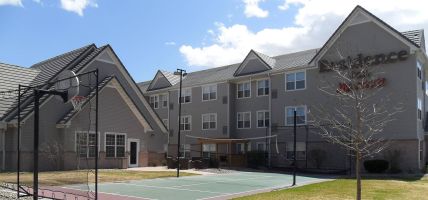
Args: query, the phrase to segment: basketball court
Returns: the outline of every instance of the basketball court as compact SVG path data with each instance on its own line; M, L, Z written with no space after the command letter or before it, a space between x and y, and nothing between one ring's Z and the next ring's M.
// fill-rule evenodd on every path
M290 187L293 179L292 175L287 174L256 172L234 172L226 174L203 175L195 176L189 176L177 178L163 178L142 180L106 183L99 183L98 186L100 199L115 199L130 200L153 199L172 200L225 199L270 191ZM61 190L68 193L83 194L88 190L88 185L85 184L81 185L71 185L59 188L50 188L53 190ZM311 176L299 175L297 178L297 185L302 185L329 180L329 177ZM91 189L93 190L93 185L90 185Z

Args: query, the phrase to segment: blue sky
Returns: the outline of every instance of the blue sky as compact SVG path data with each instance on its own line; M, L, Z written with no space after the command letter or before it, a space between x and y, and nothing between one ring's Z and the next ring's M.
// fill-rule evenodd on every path
M43 60L93 42L98 46L110 44L137 82L151 79L159 68L172 71L179 67L191 71L240 62L251 48L272 55L318 47L324 42L355 5L361 4L371 11L384 17L400 28L424 28L428 18L424 11L418 12L417 8L399 8L395 10L379 9L377 4L369 1L350 1L345 4L338 0L337 8L319 7L321 1L299 0L290 1L278 0L194 0L180 1L154 0L150 1L84 0L0 0L0 62L14 64L26 67ZM411 16L420 20L410 25L394 18L393 12L418 13ZM313 11L321 8L323 12Z

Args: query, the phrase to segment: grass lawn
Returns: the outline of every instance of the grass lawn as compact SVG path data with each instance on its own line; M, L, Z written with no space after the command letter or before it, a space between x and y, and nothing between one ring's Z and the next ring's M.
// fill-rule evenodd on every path
M151 171L149 172L143 171L121 170L99 170L99 181L102 182L123 181L128 180L134 180L149 179L167 177L172 177L176 176L176 172ZM88 178L88 171L84 170L78 171L66 171L44 172L39 172L39 184L47 186L53 186L75 184L86 183ZM0 173L0 182L9 182L16 183L16 173ZM32 173L24 172L26 173L21 173L21 183L31 185L33 180ZM94 174L89 172L89 178L90 182L94 182ZM184 176L195 175L195 174L180 172L180 176Z
M336 180L309 185L304 186L291 189L288 189L265 193L239 198L236 199L240 200L277 200L288 199L311 200L332 200L355 199L356 187L356 181L351 179L339 179ZM413 199L417 200L424 199L428 199L428 176L421 179L366 179L362 181L362 199L370 199L381 200L385 199L392 200Z

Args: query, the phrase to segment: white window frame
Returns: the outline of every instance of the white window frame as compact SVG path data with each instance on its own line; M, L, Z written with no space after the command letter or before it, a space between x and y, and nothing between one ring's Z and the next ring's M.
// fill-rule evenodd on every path
M269 96L270 90L270 80L268 79L258 79L260 80L256 80L256 96L258 97ZM268 81L267 86L265 85L263 92L264 93L265 93L265 89L268 88L268 92L269 90L268 94L264 94L260 95L259 92L259 82L261 81Z
M202 155L200 156L204 157L204 155L203 155L205 152L208 153L208 157L211 157L212 152L213 153L217 153L217 144L213 143L203 143L202 146ZM204 151L204 147L205 145L209 145L210 148L209 149L208 151ZM215 148L212 148L210 147L214 147Z
M420 63L417 59L416 63L417 69L417 76L419 80L422 80L423 75L422 72L422 66L421 61Z
M201 86L202 94L201 98L203 102L210 101L212 101L217 100L218 88L217 84L211 84L207 85ZM206 100L204 100L204 88L208 88L209 92L208 95L208 99ZM215 98L211 99L210 93L212 93L211 89L214 88L216 89L214 89L215 91Z
M296 160L306 160L307 158L307 151L306 153L307 148L306 145L308 145L304 142L296 142L296 153L296 155L298 151L299 152L297 149L298 149L297 146L300 144L304 144L305 146L304 150L305 149L304 153L305 151L305 157L304 159L302 158L299 159L295 154L296 158ZM285 154L286 160L293 160L293 158L288 158L288 151L289 153L288 149L290 144L293 145L294 145L294 142L287 142L286 145L286 156ZM290 151L293 152L293 150Z
M183 124L184 120L183 119L188 117L189 119L189 130L185 130L185 125L183 125L183 130L180 131L191 131L192 129L192 116L190 115L184 115L180 117L182 118L180 122L182 123L180 124L179 123L179 128L181 128L181 124Z
M237 112L236 118L237 116L237 122L236 120L237 124L236 125L237 129L251 129L251 112L249 111L245 111L247 112ZM245 127L245 114L249 114L249 121L250 123L249 127ZM243 115L243 127L241 128L239 128L239 116L240 114Z
M216 130L217 128L217 113L204 113L206 114L202 114L201 118L202 124L201 123L202 130ZM208 116L209 120L209 122L208 120L209 125L208 129L205 129L203 125L204 123L204 116ZM211 119L211 115L214 115L215 123L215 127L213 128L210 127Z
M266 151L267 150L266 145L266 143L264 142L257 142L256 145L256 150L259 151ZM259 147L259 145L263 145L263 149L261 150L257 147Z
M235 147L236 145L236 154L245 154L246 150L245 152L245 143L236 143Z
M422 120L422 114L423 116L422 109L422 100L419 98L417 98L417 118L418 120Z
M418 154L419 160L419 162L423 161L424 153L423 154L424 146L424 140L420 140L419 143L418 153L419 155Z
M159 105L160 103L159 108L161 107L164 108L168 108L169 101L169 97L167 93L163 94L160 94L159 97ZM165 97L166 99L166 106L162 103L164 102L161 98L161 97Z
M296 125L306 125L307 123L307 106L305 105L301 105L297 106L286 106L285 109L285 126L293 126L294 124L295 123L289 124L288 125L287 115L288 113L287 112L288 108L294 108L295 110L299 107L303 107L304 109L305 119L305 123L299 123L301 124L297 123Z
M169 130L169 120L167 119L162 119L162 122L167 129Z
M242 99L251 98L251 81L246 81L242 82L238 82L236 85L236 98L238 99ZM243 89L244 89L243 92L243 97L239 97L238 95L239 89L239 85L242 84L246 84L248 83L249 85L249 96L247 97L245 97L245 91L244 86Z
M286 92L295 91L305 90L307 87L307 81L306 70L301 70L297 71L294 71L285 73L284 77L285 81L285 90ZM296 78L296 74L302 72L304 73L304 86L305 86L304 88L296 89L296 84L297 86L296 81L297 81ZM291 75L289 74L294 74L294 89L287 89L287 84L288 80L287 79L287 75Z
M75 131L75 147L74 149L76 153L79 158L85 158L85 157L81 157L78 151L78 146L77 135L83 133L88 135L91 134L95 134L95 131L89 131L89 134L88 131ZM87 142L86 140L87 145L86 146L87 148L86 153L86 158L95 158L95 155L94 157L90 157L89 154L89 137L87 137ZM98 155L100 151L100 142L101 138L100 137L100 132L98 132ZM95 146L94 144L93 146Z
M186 158L188 154L190 157L191 153L190 155L191 149L189 148L191 148L190 144L182 144L181 146L181 150L182 156L179 157L182 158Z
M110 132L105 132L104 135L104 151L106 154L106 158L125 158L127 157L126 153L127 147L127 142L128 140L127 135L126 133ZM115 135L115 141L114 148L115 150L114 157L107 157L107 153L106 148L107 150L107 135ZM123 135L125 136L124 145L124 157L117 157L117 135ZM108 145L108 146L112 146L113 145Z
M151 98L149 99L149 103L152 104L152 98L154 99L153 102L153 107L154 109L158 109L159 107L159 96L157 93L156 95L152 95L148 98ZM156 108L156 104L157 102L157 106Z
M270 124L270 120L271 122L270 118L271 118L269 110L260 110L256 112L256 127L259 128L265 128L269 126ZM258 124L259 118L259 113L263 113L263 126L259 126L259 122ZM268 126L266 126L266 112L269 113L269 122Z
M189 93L190 99L189 97L190 101L188 102L181 102L180 99L179 89L177 93L178 95L177 94L178 98L178 102L182 104L187 104L192 102L192 88L190 87L188 88L182 88L182 97L184 100L186 96L183 96L183 94L186 94L186 91L190 91Z

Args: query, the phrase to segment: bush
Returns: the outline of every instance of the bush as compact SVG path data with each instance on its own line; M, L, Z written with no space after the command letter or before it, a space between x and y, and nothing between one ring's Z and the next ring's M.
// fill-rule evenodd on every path
M317 169L320 169L322 165L326 159L327 157L327 152L321 149L314 149L309 152L309 155L311 159L312 159Z
M369 172L370 173L381 173L385 172L388 168L389 166L389 162L385 160L368 160L364 162L364 166L365 170Z
M247 161L248 167L257 169L258 168L265 165L266 157L266 152L262 151L249 151L251 152L247 152Z
M403 171L400 168L400 163L401 151L399 150L392 150L385 153L385 156L388 161L390 166L389 171L389 173L400 173Z

